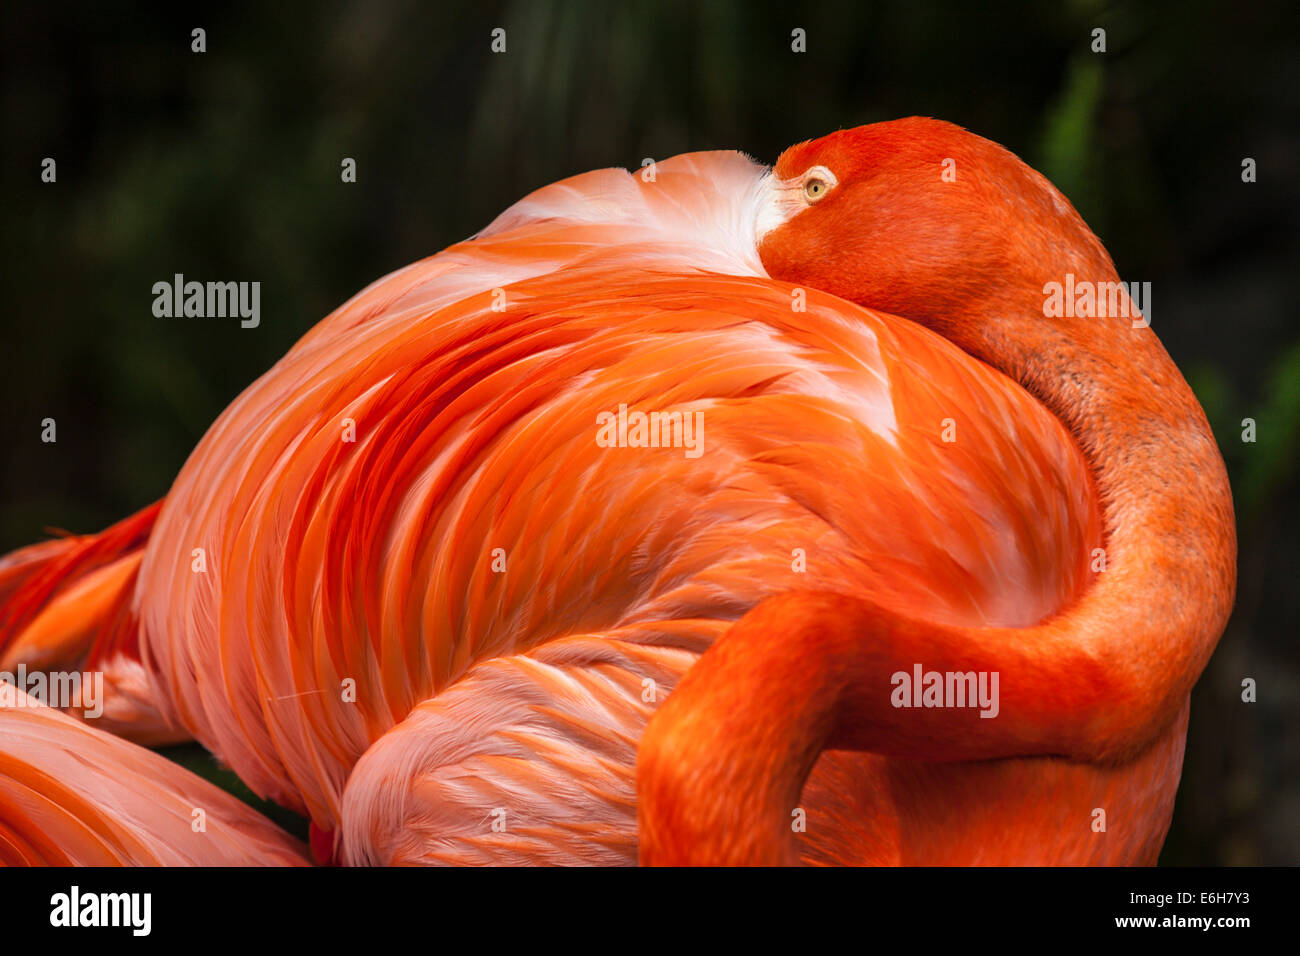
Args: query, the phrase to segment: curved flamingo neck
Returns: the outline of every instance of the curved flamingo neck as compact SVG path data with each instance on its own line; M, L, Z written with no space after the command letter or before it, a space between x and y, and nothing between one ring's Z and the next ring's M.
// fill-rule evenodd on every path
M965 350L1014 378L1067 424L1091 468L1105 520L1105 566L1075 603L1032 628L947 627L903 618L889 609L841 595L790 593L764 603L745 616L697 662L652 720L643 738L638 763L639 815L643 863L793 863L798 859L790 822L803 786L821 751L829 747L932 760L971 760L1048 754L1095 762L1125 762L1144 750L1174 721L1226 624L1235 588L1235 529L1226 472L1201 408L1154 334L1126 317L1049 322L1036 287L1024 284L1018 296L1002 296L996 309L977 304L945 323L927 321ZM984 720L962 709L902 710L890 706L890 675L920 661L939 671L1000 673L1000 719ZM1091 263L1098 278L1115 276L1108 259Z
M1114 651L1116 665L1129 656L1157 655L1166 666L1185 670L1169 693L1184 694L1204 666L1230 613L1235 587L1235 527L1229 483L1219 450L1199 403L1152 330L1138 315L1052 319L1042 317L1042 296L1026 290L1016 313L1030 316L1019 337L1002 333L1007 323L990 314L951 335L956 343L1014 379L1064 423L1075 439L1092 473L1104 521L1105 568L1075 603L1041 626L1045 633L1060 633ZM1080 275L1098 283L1119 281L1108 259Z

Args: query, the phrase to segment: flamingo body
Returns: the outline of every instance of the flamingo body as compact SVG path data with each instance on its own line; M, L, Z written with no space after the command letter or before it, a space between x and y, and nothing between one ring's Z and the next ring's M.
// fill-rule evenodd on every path
M341 859L361 863L634 863L638 855L638 747L647 723L700 656L763 603L793 591L844 595L939 628L1031 628L1079 600L1097 578L1090 564L1106 533L1093 471L1066 423L1019 383L923 325L855 303L783 264L774 280L758 238L793 215L768 170L737 153L693 153L657 164L655 180L607 169L548 186L511 207L478 236L376 282L324 320L223 413L190 457L146 533L79 586L125 613L131 641L100 642L98 653L135 692L118 727L183 728L228 763L255 792L307 814ZM1154 862L1170 818L1187 719L1184 705L1135 754L1095 764L1033 751L996 760L936 764L917 755L825 750L807 777L798 857L818 863ZM596 440L599 416L621 408L689 415L703 426L698 457L681 447L604 447ZM3 661L84 643L83 627L35 624L58 590L32 601L14 621ZM1088 826L1098 805L1116 822L1103 840ZM800 680L798 663L745 695Z

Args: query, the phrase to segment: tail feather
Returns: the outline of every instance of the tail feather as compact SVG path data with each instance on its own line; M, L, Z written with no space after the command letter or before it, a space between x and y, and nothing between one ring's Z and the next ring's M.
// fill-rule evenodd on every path
M104 674L103 712L94 719L101 728L147 745L186 740L188 735L168 724L150 698L149 685L140 659L139 628L132 601L142 557L161 506L161 500L96 535L68 535L18 550L0 560L0 671L13 675L22 667L28 672L83 671Z
M209 866L310 865L307 847L234 797L161 756L49 708L14 687L0 686L0 865L204 865Z
M98 534L66 536L20 549L0 560L0 655L0 662L7 664L13 657L11 649L22 640L27 629L52 608L60 604L60 598L90 599L92 611L102 611L95 599L100 603L127 584L120 574L102 573L134 555L138 563L161 506L159 501ZM72 631L89 632L91 639L99 632L91 625L100 623L102 618L92 615L89 623L66 622ZM46 638L57 643L67 640L64 630L52 627ZM90 643L82 641L80 657L89 652Z

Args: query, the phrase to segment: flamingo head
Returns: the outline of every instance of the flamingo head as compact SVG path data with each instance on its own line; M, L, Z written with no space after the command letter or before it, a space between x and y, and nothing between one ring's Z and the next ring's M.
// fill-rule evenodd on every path
M771 278L816 289L929 326L976 356L1006 355L1008 342L1042 341L1044 284L1070 273L1096 279L1114 274L1110 258L1070 203L1043 177L1001 146L947 122L914 117L839 131L786 149L774 168L758 223L760 259Z

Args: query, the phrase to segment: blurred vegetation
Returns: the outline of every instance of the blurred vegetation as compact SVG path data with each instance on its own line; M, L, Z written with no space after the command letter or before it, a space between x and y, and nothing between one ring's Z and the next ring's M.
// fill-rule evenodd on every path
M1124 278L1154 283L1153 325L1201 398L1232 472L1240 522L1240 606L1195 698L1183 786L1164 860L1171 863L1293 863L1300 861L1296 738L1300 528L1295 449L1300 422L1300 325L1288 288L1297 260L1297 5L1253 0L924 5L911 2L440 2L397 0L316 4L294 1L263 5L155 8L146 16L106 5L7 4L2 11L5 257L0 358L0 550L39 539L47 526L93 531L165 494L184 458L219 412L322 316L373 279L476 231L528 190L578 171L699 149L738 148L771 162L786 145L839 128L917 113L949 119L1010 147L1055 180L1105 242ZM151 285L174 275L262 281L262 326L243 331L236 320L166 320L153 317ZM1259 703L1240 703L1240 680L1259 681ZM39 183L44 156L58 160L58 184ZM358 183L340 184L341 158L357 159ZM38 440L42 418L58 420L58 444ZM507 53L490 53L489 32L507 29ZM190 52L190 30L207 29L207 53ZM1241 182L1242 158L1258 161L1258 183ZM807 30L807 53L790 52L792 28ZM1095 27L1107 30L1107 53L1090 51ZM1244 418L1255 419L1258 441L1242 442Z

